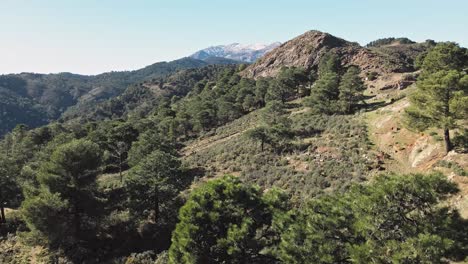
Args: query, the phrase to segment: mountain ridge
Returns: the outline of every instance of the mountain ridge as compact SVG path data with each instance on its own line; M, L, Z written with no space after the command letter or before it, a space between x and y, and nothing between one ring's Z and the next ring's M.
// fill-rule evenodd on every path
M334 51L339 55L344 66L356 65L361 68L363 76L368 73L374 72L380 77L379 81L367 83L378 89L389 87L400 87L402 76L389 76L396 72L410 72L416 55L425 50L420 44L396 45L367 48L323 32L311 30L282 44L278 43L245 45L237 43L213 46L181 59L168 62L158 62L137 70L129 71L113 71L95 75L83 75L65 72L56 74L23 73L17 74L0 75L0 89L4 95L2 99L4 107L2 112L4 117L0 129L0 135L10 131L16 124L24 123L32 128L60 118L71 106L76 106L74 112L87 105L93 104L113 98L123 93L130 85L169 75L182 69L198 68L213 64L220 65L239 64L243 61L256 61L243 71L241 75L248 78L269 77L275 76L283 66L289 67L294 66L310 70L316 68L322 56L329 51ZM26 116L15 121L13 113L30 113L37 118L29 123ZM390 85L388 79L394 80Z
M205 60L211 57L219 57L239 61L250 63L255 61L273 49L281 45L280 41L269 44L246 44L234 43L226 45L219 45L213 46L197 51L189 57L202 60Z
M276 75L282 67L301 67L307 70L310 70L317 67L322 56L329 51L334 52L340 57L343 66L355 65L360 67L363 73L374 72L381 74L386 74L394 72L409 72L415 70L407 67L401 69L401 61L397 60L393 61L386 58L386 54L379 50L366 48L355 42L351 42L324 32L314 30L310 30L282 44L248 67L242 74L246 77L255 79L259 77L272 77ZM402 53L403 59L406 59L406 54Z
M197 68L211 65L207 62L187 57L169 62L158 62L134 71L108 72L96 75L83 75L65 72L54 74L25 73L0 75L0 94L5 95L0 97L2 108L0 127L0 136L14 128L19 123L32 127L40 126L57 119L71 107L84 103L96 103L120 95L129 85L140 82L168 75L182 69ZM32 113L33 119L14 113Z

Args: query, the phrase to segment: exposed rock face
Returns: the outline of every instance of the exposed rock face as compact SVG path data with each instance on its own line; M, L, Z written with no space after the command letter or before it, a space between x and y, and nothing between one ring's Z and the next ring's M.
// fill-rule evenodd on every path
M332 50L338 54L341 58L343 66L355 65L360 67L363 73L373 71L381 75L384 74L398 71L399 67L386 60L383 55L361 46L357 43L349 42L343 39L318 31L309 31L285 43L268 53L246 69L242 74L246 77L253 78L275 76L283 66L292 67L292 66L301 67L309 70L317 67L322 56L327 52Z

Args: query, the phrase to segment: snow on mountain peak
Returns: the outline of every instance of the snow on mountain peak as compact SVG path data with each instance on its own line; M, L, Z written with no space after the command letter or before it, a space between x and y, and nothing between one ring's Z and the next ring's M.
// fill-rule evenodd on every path
M210 57L219 57L231 59L250 63L255 61L269 51L282 44L278 42L270 44L263 44L261 43L251 44L231 43L233 44L224 45L212 46L194 53L190 57L197 59L204 60Z

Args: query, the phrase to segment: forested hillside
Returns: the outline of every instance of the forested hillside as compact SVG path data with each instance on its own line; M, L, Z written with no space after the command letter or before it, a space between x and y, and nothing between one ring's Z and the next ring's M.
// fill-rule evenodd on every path
M155 69L142 74L125 89L100 102L84 100L62 112L60 120L32 129L19 124L0 141L0 263L286 263L460 263L467 260L468 240L467 120L468 116L468 50L452 42L433 42L417 43L404 39L382 39L363 47L322 32L310 31L282 45L252 65L186 65L159 75ZM47 111L38 103L25 118ZM29 98L28 85L14 92Z
M96 103L116 96L122 93L129 85L165 76L183 69L203 67L210 63L203 61L187 58L168 62L157 63L135 71L105 73L94 76L87 76L68 73L50 74L41 74L27 73L4 75L0 76L0 85L2 118L0 122L0 136L13 129L18 124L24 124L31 127L36 127L57 119L72 106L75 106L75 111L81 111Z

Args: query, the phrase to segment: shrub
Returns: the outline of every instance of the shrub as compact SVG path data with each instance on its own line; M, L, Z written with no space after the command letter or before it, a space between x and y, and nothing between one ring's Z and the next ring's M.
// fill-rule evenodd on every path
M372 72L366 72L366 77L369 81L373 81L377 79L378 75L378 73L374 71L370 71Z

